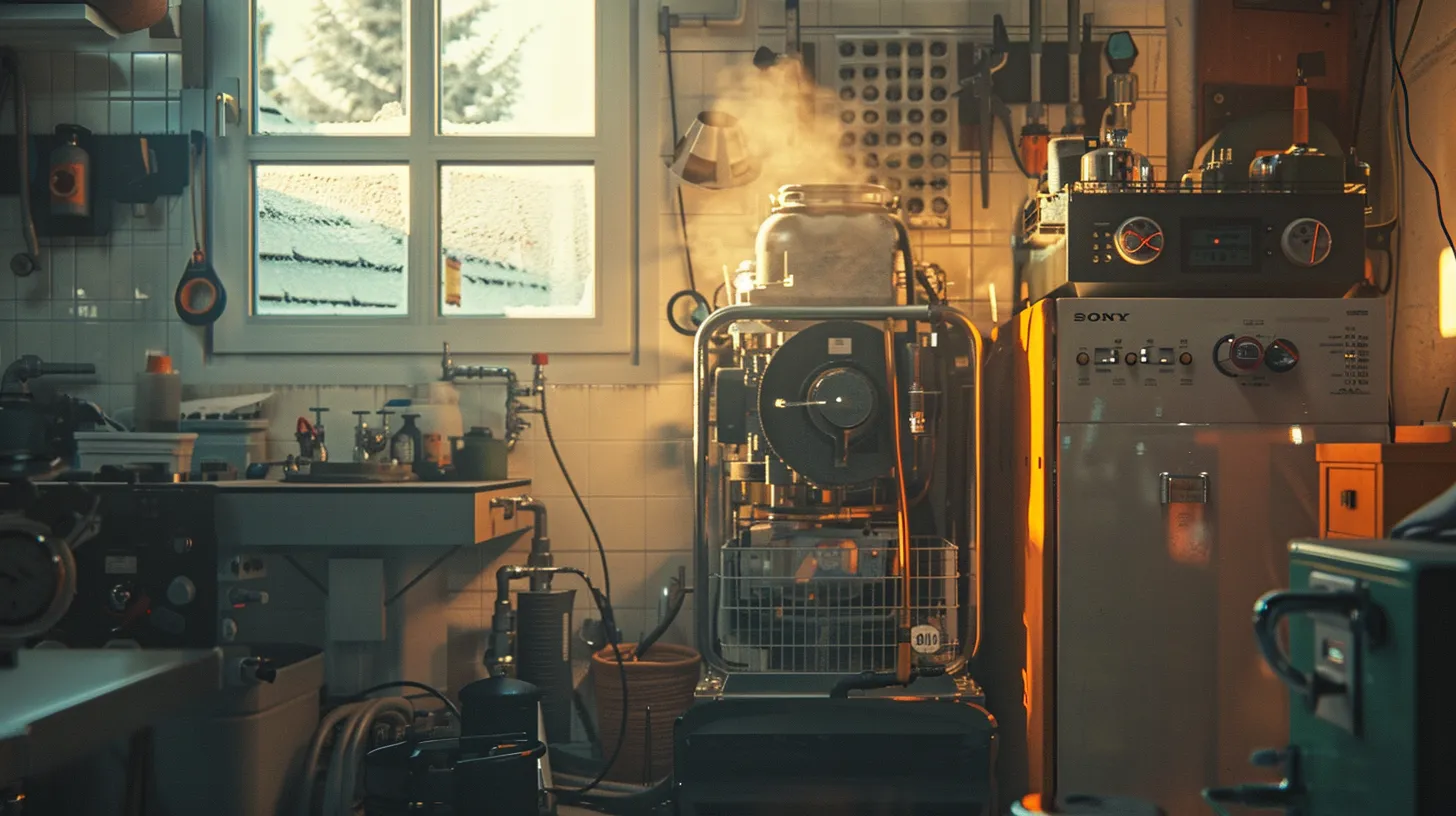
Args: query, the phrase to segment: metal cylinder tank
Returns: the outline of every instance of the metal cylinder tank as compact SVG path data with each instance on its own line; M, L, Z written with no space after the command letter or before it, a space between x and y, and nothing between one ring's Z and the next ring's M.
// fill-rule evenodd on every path
M896 200L888 188L865 184L808 184L782 186L773 198L772 214L760 225L755 244L756 270L751 302L758 305L884 305L896 303L896 254L906 230L896 213Z
M540 689L542 714L547 740L552 743L565 743L571 741L573 680L570 656L571 618L576 590L522 591L517 596L517 631L516 652L518 677Z

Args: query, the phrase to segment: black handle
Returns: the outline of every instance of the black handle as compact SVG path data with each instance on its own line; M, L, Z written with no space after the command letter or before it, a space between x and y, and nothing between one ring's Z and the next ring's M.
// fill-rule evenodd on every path
M188 264L179 281L174 297L174 305L179 318L185 323L195 326L207 326L215 322L225 310L227 299L226 290L210 264L197 252Z
M1295 668L1277 641L1276 627L1282 618L1291 614L1323 613L1351 615L1362 609L1363 599L1360 594L1350 591L1313 591L1277 590L1265 594L1255 603L1253 623L1257 642L1265 661L1295 692L1312 699L1325 692L1339 688L1337 684L1320 679L1317 674L1307 675Z
M1340 504L1343 508L1352 510L1356 508L1357 504L1357 492L1354 490L1343 490L1340 494Z

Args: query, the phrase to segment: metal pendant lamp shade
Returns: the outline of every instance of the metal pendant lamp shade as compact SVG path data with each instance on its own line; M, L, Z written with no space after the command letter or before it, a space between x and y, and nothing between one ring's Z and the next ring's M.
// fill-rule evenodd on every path
M675 176L692 185L708 189L723 189L741 186L752 182L759 176L760 162L749 150L746 138L735 116L717 111L706 111L699 114L676 145L670 169Z

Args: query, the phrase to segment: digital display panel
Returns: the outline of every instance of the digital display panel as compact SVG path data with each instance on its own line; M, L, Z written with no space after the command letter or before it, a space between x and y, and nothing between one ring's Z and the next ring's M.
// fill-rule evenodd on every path
M1203 223L1191 226L1185 231L1186 249L1186 262L1189 267L1202 268L1246 268L1254 266L1255 256L1254 225L1247 223L1220 224L1216 223Z

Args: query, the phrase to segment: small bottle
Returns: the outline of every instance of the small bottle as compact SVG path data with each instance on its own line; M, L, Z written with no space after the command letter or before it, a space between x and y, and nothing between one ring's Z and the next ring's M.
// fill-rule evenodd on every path
M404 413L403 418L403 427L392 437L390 445L390 457L401 465L409 465L412 469L418 467L423 451L423 441L422 434L416 422L420 415L415 413Z

